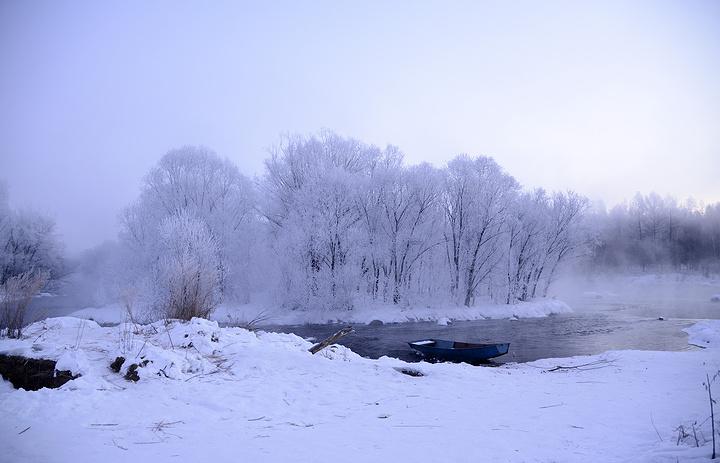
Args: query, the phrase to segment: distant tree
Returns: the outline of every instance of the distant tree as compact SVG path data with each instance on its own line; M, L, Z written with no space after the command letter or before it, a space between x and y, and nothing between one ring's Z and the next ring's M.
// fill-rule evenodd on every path
M696 270L700 269L720 271L720 254L717 244L720 239L720 222L717 203L702 209L691 199L683 203L678 203L674 198L668 197L663 198L655 193L645 195L637 193L629 205L619 205L612 209L609 214L594 213L594 221L597 231L597 240L593 250L593 264L602 268L614 268L625 267L656 271L666 268L678 270Z
M20 337L25 321L25 312L32 298L45 287L50 280L60 278L64 273L64 263L61 244L54 231L55 226L53 221L36 213L13 211L8 204L7 190L0 182L0 333L12 337Z
M45 280L56 280L64 274L64 265L62 245L55 232L55 221L36 213L16 211L12 210L7 203L7 195L0 187L0 284L4 283L10 278L24 274L36 272L43 272L46 276Z

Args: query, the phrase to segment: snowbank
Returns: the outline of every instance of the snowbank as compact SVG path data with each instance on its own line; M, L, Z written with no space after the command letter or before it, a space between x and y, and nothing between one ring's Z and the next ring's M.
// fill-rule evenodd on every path
M688 343L697 346L707 348L720 348L720 320L703 320L683 330L689 334Z
M259 324L279 324L288 325L308 323L353 323L367 324L376 320L386 323L396 323L426 321L437 322L445 324L455 321L489 319L543 317L553 314L573 312L571 308L564 302L554 299L538 299L511 305L499 304L488 304L468 307L451 304L442 304L435 306L400 306L389 304L378 304L359 306L352 310L320 310L314 311L270 310L251 305L243 306L222 306L213 314L212 318L221 322L239 322L251 320L261 315L262 320Z
M454 321L488 319L543 317L553 314L573 312L571 308L563 301L547 298L509 305L501 304L488 304L468 307L451 304L440 304L436 306L401 306L386 304L361 305L351 310L291 310L254 304L238 305L222 305L211 315L211 319L223 323L242 326L251 322L256 326L269 325L289 325L311 323L315 324L334 323L354 323L367 324L375 320L385 323L395 323L425 321L439 322L446 324ZM124 310L118 303L104 307L83 309L74 312L69 316L94 320L101 324L115 324L125 322L127 317Z
M112 304L100 307L89 307L73 312L68 316L85 319L92 320L100 324L116 324L124 322L127 318L126 311L120 304Z
M0 339L0 352L52 359L83 372L83 376L56 389L31 392L10 389L0 380L0 432L4 437L2 459L51 462L200 461L285 461L302 462L336 460L339 451L343 461L669 461L710 456L706 439L698 449L689 441L676 446L677 426L701 423L702 436L710 436L706 400L701 384L707 370L720 369L720 356L708 349L686 352L611 352L598 356L548 360L490 368L450 364L407 364L395 359L365 360L343 347L331 347L314 356L307 351L311 344L294 335L254 332L238 328L220 328L216 322L197 319L184 323L105 327L73 318L57 318L36 323L27 328L23 340ZM122 379L131 363L138 364L139 382ZM127 359L118 374L108 366L120 354ZM411 368L424 374L415 378L399 372Z

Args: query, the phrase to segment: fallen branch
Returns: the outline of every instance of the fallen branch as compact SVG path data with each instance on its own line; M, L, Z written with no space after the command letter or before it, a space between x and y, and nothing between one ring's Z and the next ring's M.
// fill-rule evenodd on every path
M220 372L223 370L217 369L207 373L200 373L185 379L185 382L187 382L193 379L198 377L202 377L212 375Z
M335 333L331 336L319 343L310 348L309 351L310 353L315 354L323 349L328 346L335 343L338 340L345 336L354 332L352 327L348 326L339 331Z
M612 365L613 361L602 359L596 361L583 364L567 366L563 366L559 365L549 369L543 371L547 372L551 372L565 370L577 370L581 371L592 370L601 368L605 368Z

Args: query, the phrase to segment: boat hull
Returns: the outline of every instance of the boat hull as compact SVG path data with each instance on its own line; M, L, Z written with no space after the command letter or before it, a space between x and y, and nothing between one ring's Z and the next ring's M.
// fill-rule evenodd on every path
M425 357L440 360L464 362L474 363L483 361L498 357L507 353L509 349L509 343L485 344L474 344L432 339L409 342L410 347L414 349Z

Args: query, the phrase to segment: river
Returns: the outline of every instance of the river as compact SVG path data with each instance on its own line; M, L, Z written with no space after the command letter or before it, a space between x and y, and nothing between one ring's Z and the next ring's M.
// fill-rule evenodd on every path
M599 354L606 351L623 349L678 351L691 348L687 343L687 334L681 330L691 325L698 319L720 318L720 303L711 302L711 294L720 293L718 283L709 284L703 281L654 281L646 278L632 284L596 283L589 292L587 285L572 284L576 291L565 291L557 296L573 307L574 313L539 318L457 321L445 327L431 322L398 323L379 325L354 325L355 332L338 342L363 356L377 358L386 355L409 361L421 360L406 342L427 338L436 338L472 342L510 342L509 354L492 360L496 363L533 361L539 359ZM70 296L42 297L34 300L28 314L30 319L65 315L75 310L80 304ZM264 330L297 334L302 337L322 340L339 329L344 325L275 325L260 327Z

